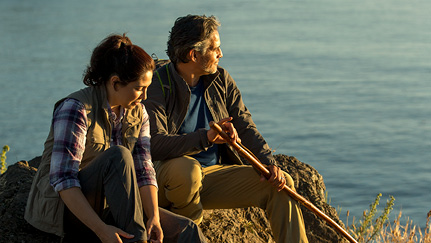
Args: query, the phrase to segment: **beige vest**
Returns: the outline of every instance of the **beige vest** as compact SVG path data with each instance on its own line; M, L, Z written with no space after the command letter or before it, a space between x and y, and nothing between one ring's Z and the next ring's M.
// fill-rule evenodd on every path
M63 224L64 204L58 194L49 183L49 175L53 142L53 132L52 127L45 143L41 163L33 180L25 211L25 219L33 226L43 231L61 236L64 234ZM80 165L80 170L84 167L102 152L110 147L111 127L109 120L105 86L98 86L94 87L88 87L71 94L66 98L73 98L78 100L85 105L87 116L87 132L84 155ZM123 145L132 151L138 138L143 121L143 112L142 107L138 105L127 111L123 120L122 129ZM59 104L65 100L65 98L56 103L54 110Z

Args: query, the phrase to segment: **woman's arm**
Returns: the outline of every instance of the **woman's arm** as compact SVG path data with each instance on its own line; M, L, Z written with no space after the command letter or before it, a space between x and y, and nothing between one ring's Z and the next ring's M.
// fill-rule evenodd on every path
M162 242L163 238L163 234L160 223L158 204L158 198L157 194L158 192L156 174L151 160L150 147L150 127L148 114L144 106L142 104L143 110L143 123L141 128L139 137L136 143L132 154L134 161L137 179L137 183L139 187L141 199L144 211L148 219L146 226L148 236L147 238L152 240L152 242Z
M151 240L151 242L163 242L163 233L160 222L158 203L158 196L157 198L158 189L152 185L145 186L140 187L140 194L143 207L145 214L148 218L146 225L148 234L147 239Z
M51 184L59 194L64 203L75 216L88 227L104 242L121 242L119 235L130 239L130 235L112 226L105 224L95 212L81 191L78 176L80 162L84 153L87 128L87 120L85 108L81 102L71 99L66 99L63 103L59 104L53 115L54 145L51 159L50 178Z

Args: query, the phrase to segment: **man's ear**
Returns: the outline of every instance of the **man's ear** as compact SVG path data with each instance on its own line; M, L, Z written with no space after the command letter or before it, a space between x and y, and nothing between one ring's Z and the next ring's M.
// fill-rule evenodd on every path
M189 60L193 62L196 62L197 60L197 51L195 49L191 49L189 52Z

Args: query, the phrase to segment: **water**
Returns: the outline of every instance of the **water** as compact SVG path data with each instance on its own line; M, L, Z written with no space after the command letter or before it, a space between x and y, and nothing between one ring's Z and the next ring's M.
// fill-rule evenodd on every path
M7 154L7 162L11 164L20 160L29 160L41 154L48 131L54 102L83 86L81 79L92 50L107 34L127 32L132 41L164 59L168 32L176 17L191 13L196 14L217 15L222 24L220 31L224 56L220 64L228 69L236 81L259 129L275 152L294 156L316 168L323 175L332 206L341 208L341 219L345 220L345 211L359 218L378 193L383 193L380 210L391 194L395 197L395 212L401 211L423 229L426 221L426 214L431 208L430 174L431 140L431 85L429 81L431 72L431 1L372 0L356 1L334 0L286 1L282 0L264 1L236 1L220 0L216 2L184 0L179 4L173 1L106 1L2 0L0 4L0 115L0 146L7 144L12 148Z

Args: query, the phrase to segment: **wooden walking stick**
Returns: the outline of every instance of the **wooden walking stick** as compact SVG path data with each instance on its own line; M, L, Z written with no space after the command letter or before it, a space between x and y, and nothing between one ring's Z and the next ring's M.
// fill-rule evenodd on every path
M269 179L271 174L267 168L260 162L256 156L239 142L232 142L230 138L222 129L217 123L211 122L210 124L211 128L218 132L225 141L230 145L242 156L249 161L252 166L264 175L265 178ZM286 185L284 185L283 190L285 190L289 195L291 197L303 205L325 221L352 243L359 243L350 235L338 224L310 202L293 190Z

